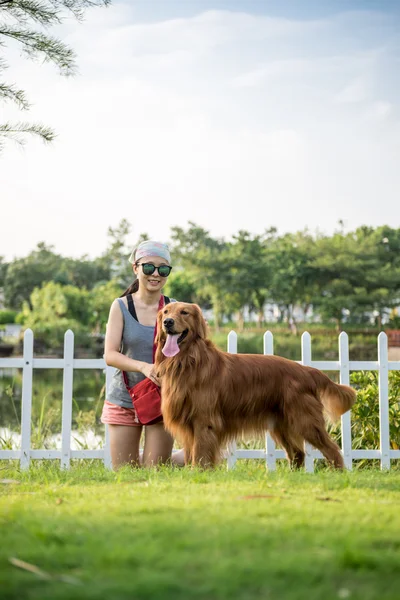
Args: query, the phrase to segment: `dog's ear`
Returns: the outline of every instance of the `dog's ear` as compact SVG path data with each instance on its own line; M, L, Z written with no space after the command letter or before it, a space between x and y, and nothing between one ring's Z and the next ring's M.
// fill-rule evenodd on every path
M162 353L162 349L165 343L166 339L166 335L162 328L163 315L163 311L161 309L157 315L157 331L155 339L156 352L155 353L155 363L159 363L164 359L164 355Z
M196 308L195 316L197 328L197 333L201 339L206 339L208 331L207 330L207 323L203 315L200 307L196 304L194 304L195 310Z

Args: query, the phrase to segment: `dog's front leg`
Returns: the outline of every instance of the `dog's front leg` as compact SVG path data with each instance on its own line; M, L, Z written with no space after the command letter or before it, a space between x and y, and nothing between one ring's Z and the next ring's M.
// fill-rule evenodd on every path
M184 458L185 466L187 466L191 464L192 462L192 453L193 455L192 447L184 447Z
M207 425L201 426L195 427L193 448L192 453L192 465L207 468L214 467L218 460L220 445L218 439L218 437L212 427Z

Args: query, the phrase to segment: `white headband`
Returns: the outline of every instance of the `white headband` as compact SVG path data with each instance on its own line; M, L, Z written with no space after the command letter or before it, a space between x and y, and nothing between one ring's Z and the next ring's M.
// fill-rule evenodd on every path
M141 258L148 256L158 256L165 259L170 264L171 260L169 249L166 244L154 241L147 240L143 242L134 250L132 252L129 258L129 262L133 264Z

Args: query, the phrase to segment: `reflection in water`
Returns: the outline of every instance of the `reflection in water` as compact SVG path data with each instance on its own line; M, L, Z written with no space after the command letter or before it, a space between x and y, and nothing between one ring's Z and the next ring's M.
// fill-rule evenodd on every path
M99 422L104 399L105 381L103 370L92 370L74 369L71 448L76 449L90 448L95 449L103 446L104 425ZM32 431L31 445L32 449L60 447L62 409L63 371L58 369L35 369L33 375L32 406ZM22 369L0 369L0 448L19 448L19 443L21 412L22 384Z
M101 449L104 445L104 435L96 434L91 430L83 431L71 430L70 450L95 449ZM0 441L0 449L3 447L9 449L18 450L21 446L21 437L20 433L11 430L7 428L0 427L0 440L4 440L2 445ZM48 436L45 441L45 446L41 449L61 449L61 433Z

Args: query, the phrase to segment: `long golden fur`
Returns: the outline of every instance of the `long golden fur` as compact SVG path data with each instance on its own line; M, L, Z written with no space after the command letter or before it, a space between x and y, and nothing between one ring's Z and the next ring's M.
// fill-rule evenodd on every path
M198 305L178 302L168 304L158 315L157 351L155 359L157 374L161 379L162 411L166 428L183 443L186 464L213 466L219 459L221 447L229 441L243 434L260 434L269 431L275 442L283 447L292 466L299 467L304 464L304 440L319 450L335 468L343 468L343 460L339 449L326 432L323 410L327 412L331 419L336 419L350 409L354 402L356 394L351 387L336 384L320 371L277 356L230 354L219 350L207 337L207 326ZM179 353L169 359L162 352L168 334L179 334Z

